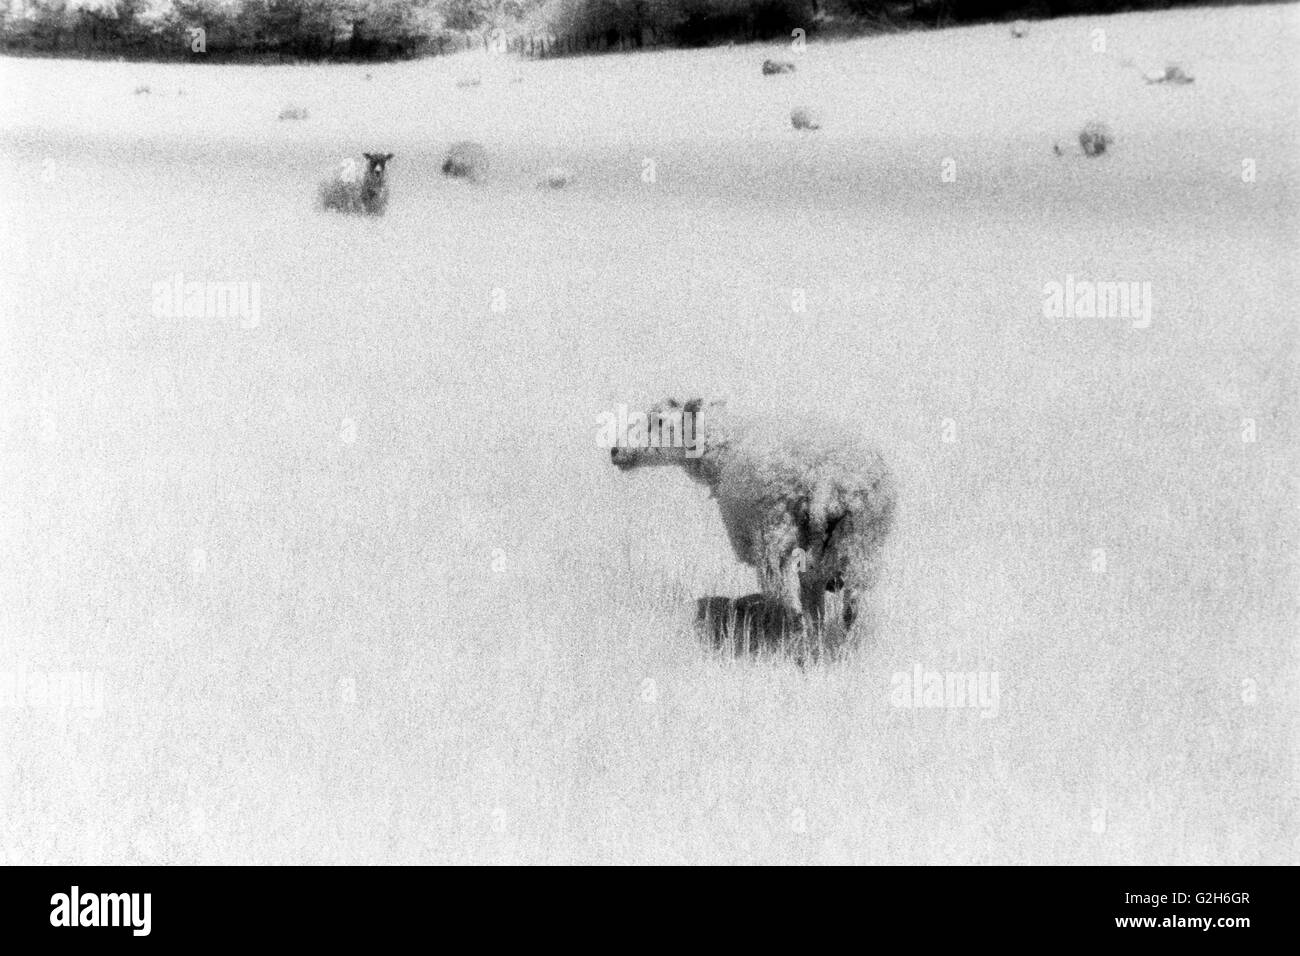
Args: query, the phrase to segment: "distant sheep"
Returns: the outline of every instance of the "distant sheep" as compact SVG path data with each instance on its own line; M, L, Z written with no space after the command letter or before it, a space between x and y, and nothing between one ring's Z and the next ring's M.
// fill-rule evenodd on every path
M1159 84L1186 85L1194 82L1194 77L1185 72L1182 67L1175 64L1165 66L1163 73L1149 75L1145 77L1148 84Z
M791 111L791 123L796 130L810 131L817 130L821 128L820 120L810 111L803 107L797 107Z
M467 179L471 181L479 181L486 177L489 165L486 150L479 143L463 141L451 145L441 168L442 173L449 177Z
M762 74L766 76L793 73L796 68L794 62L784 61L778 61L770 59L765 59L762 65Z
M386 174L386 164L394 158L392 153L363 153L364 161L349 159L342 164L331 178L320 185L320 204L325 209L352 214L383 215L386 210L389 198L389 189Z
M1010 30L1012 37L1017 39L1025 37L1029 31L1029 23L1025 20L1021 19L1012 23Z
M1096 121L1092 121L1085 125L1078 138L1083 152L1090 157L1094 157L1104 154L1113 143L1113 136L1106 124Z
M836 432L816 423L796 428L764 417L747 421L732 414L722 402L687 401L684 405L670 399L648 410L645 441L630 439L611 448L612 463L623 471L652 466L677 466L713 492L736 558L756 568L763 598L779 605L787 616L806 623L823 621L825 593L841 591L845 630L852 626L880 575L882 549L893 525L897 497L893 475L878 451L851 433Z

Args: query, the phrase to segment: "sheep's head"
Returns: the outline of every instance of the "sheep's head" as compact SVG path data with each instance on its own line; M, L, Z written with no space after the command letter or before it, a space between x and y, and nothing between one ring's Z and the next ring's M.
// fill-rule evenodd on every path
M367 182L379 184L384 180L387 162L393 158L395 154L389 153L384 154L376 153L363 153L367 162L366 177Z
M703 400L693 399L683 404L674 399L668 399L651 407L647 412L622 414L613 422L614 432L610 450L612 464L625 471L642 467L686 465L699 459L705 448Z

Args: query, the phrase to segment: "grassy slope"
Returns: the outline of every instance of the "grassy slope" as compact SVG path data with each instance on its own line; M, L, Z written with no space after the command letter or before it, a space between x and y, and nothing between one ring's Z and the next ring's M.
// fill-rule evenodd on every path
M108 699L100 719L30 710L0 712L0 846L7 858L47 861L726 860L1244 862L1294 860L1294 374L1296 99L1294 7L1265 7L1054 21L1015 43L997 26L811 46L794 77L760 78L758 48L518 64L460 59L366 68L213 67L0 61L4 261L3 560L0 667L102 670ZM682 478L613 475L593 439L599 411L699 389L753 405L831 410L880 436L902 473L904 509L871 643L849 664L801 673L787 663L717 661L696 647L683 621L692 597L750 590L708 502ZM322 217L310 208L316 177L349 150L395 151L393 209L376 223ZM1153 283L1153 327L1041 318L1042 287L1067 275ZM261 283L262 324L152 318L150 287L173 275ZM999 672L1000 714L890 708L890 675L912 666ZM442 149L461 136L489 145L496 175L480 188L445 182L435 173ZM1118 144L1102 161L1050 152L1093 116L1110 121ZM1145 85L1128 59L1184 62L1198 79L1183 90ZM539 194L532 181L555 161L579 174L572 191ZM827 123L814 137L787 128L793 104L816 106ZM285 102L309 107L310 121L277 123ZM1239 441L1245 417L1258 421L1259 442ZM790 312L792 288L806 289L808 312ZM1258 181L1241 183L1242 159L1257 160ZM1089 49L1100 25L1109 53Z

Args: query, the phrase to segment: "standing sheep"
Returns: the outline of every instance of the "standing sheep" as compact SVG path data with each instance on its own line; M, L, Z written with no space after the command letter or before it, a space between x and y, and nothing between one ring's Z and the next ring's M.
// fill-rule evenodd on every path
M883 546L893 524L896 496L894 477L878 451L853 434L833 432L815 424L803 429L781 429L769 420L746 422L731 414L724 403L693 400L683 405L670 399L651 408L646 415L647 436L635 435L610 450L613 464L624 471L651 466L677 466L710 489L719 506L727 535L738 560L756 568L762 594L805 623L823 621L825 593L842 591L844 625L847 631L859 616L865 599L878 581Z
M363 153L364 163L353 159L345 160L332 177L320 185L320 201L322 208L353 214L384 215L389 199L389 191L386 176L386 166L394 154Z
M813 131L821 129L821 123L817 116L805 107L797 107L791 111L791 122L793 127L797 130L805 130Z
M1085 125L1078 138L1083 152L1090 157L1095 157L1104 154L1113 142L1113 136L1108 126L1100 121L1091 121Z

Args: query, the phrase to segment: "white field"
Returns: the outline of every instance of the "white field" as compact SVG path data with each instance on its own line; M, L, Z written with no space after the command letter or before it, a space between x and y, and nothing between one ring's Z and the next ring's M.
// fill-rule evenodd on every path
M1037 23L1024 41L995 26L811 45L800 54L762 46L538 62L460 58L381 66L216 67L0 60L0 193L4 294L0 375L0 858L12 862L878 862L1270 863L1296 862L1296 553L1297 7L1200 10ZM900 472L902 511L871 632L850 661L801 670L787 661L716 658L689 629L694 598L754 590L704 493L679 474L617 475L594 439L599 413L671 395L716 394L761 410L833 412L876 436ZM394 151L390 214L376 221L329 216L312 208L317 178L349 153ZM1067 278L1151 283L1153 321L1043 318L1044 285ZM261 322L153 316L152 286L179 273L187 280L258 283ZM998 673L998 711L892 707L891 675L923 669ZM31 698L37 676L63 671L102 679L103 703L52 707ZM485 143L496 167L479 187L442 179L441 151L461 137ZM1084 159L1073 137L1092 118L1114 129L1112 152ZM1147 86L1140 72L1172 60L1196 76L1188 87ZM566 192L538 191L533 182L555 163L577 174ZM787 116L800 103L821 112L821 132L796 134ZM764 56L796 58L795 76L761 77ZM277 122L284 105L308 108L308 121Z

